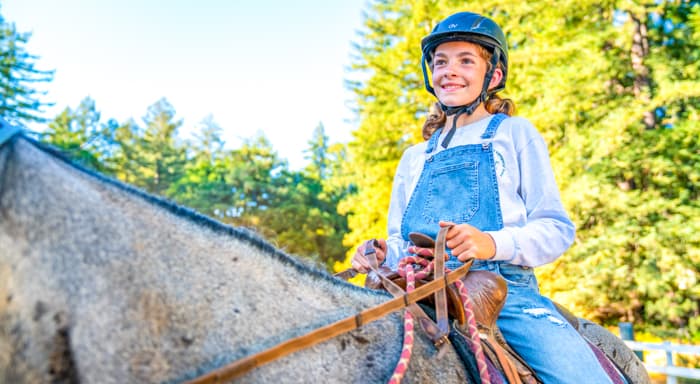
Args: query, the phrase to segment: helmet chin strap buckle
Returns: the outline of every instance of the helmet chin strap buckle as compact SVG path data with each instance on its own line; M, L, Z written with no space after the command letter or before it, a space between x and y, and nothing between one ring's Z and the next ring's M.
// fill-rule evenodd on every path
M482 91L482 93L472 102L466 105L461 106L457 107L452 107L446 106L440 102L439 103L446 115L451 116L453 115L452 126L446 135L441 144L441 145L445 150L447 148L450 142L456 131L457 121L460 115L465 114L469 116L473 114L476 109L480 104L486 100L486 93Z

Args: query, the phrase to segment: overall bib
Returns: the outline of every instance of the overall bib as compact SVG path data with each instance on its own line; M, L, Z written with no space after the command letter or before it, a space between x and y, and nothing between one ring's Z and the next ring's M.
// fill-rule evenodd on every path
M481 136L482 143L465 145L449 148L432 155L437 147L440 131L435 132L429 140L426 151L429 156L425 161L424 167L404 213L401 225L402 238L409 242L409 232L420 232L435 238L439 230L439 221L448 221L458 224L468 223L482 231L496 231L503 228L503 223L493 151L491 142L506 114L495 114ZM488 270L500 275L506 280L508 287L507 300L496 322L508 342L528 363L545 383L581 383L585 376L585 383L612 383L592 351L575 329L559 314L551 300L540 295L537 281L532 268L515 265L500 261L474 260L471 270ZM463 264L448 251L450 257L445 265L452 271Z

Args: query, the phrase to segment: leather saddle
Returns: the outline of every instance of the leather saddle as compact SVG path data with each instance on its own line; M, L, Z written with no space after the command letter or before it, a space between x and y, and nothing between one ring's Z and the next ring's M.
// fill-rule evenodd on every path
M541 383L533 371L527 364L507 343L498 329L496 321L507 297L507 284L501 276L491 271L471 271L461 278L471 300L475 319L479 329L480 337L485 353L498 370L502 372L509 383L518 384L522 383L531 384ZM468 335L465 310L458 292L454 285L449 285L446 291L448 313L454 321L454 329L463 335ZM388 279L405 290L406 286L406 279L388 267L382 266L369 271L365 281L366 288L379 289L384 289L383 279ZM410 238L415 245L424 248L435 249L435 241L426 235L411 232ZM420 302L433 308L436 303L432 295ZM415 282L416 288L432 280L432 276Z

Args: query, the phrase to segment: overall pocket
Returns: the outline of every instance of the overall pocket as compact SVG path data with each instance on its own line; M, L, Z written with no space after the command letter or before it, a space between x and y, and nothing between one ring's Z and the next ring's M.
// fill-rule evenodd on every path
M479 164L477 160L473 162L463 162L434 169L430 171L427 195L423 209L423 218L427 224L436 224L440 220L458 223L468 222L479 209L479 187L478 183L479 177L478 170Z
M499 264L498 269L499 269L499 273L506 281L509 286L526 287L531 286L534 280L534 286L537 286L534 273L532 268L524 268L516 265L506 264Z

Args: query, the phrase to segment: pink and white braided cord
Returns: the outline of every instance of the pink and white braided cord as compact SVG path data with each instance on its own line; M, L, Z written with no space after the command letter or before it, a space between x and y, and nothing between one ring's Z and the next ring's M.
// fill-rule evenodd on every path
M483 349L480 340L479 333L474 314L472 302L462 281L458 279L454 282L459 294L465 311L465 315L467 319L469 335L471 342L470 347L476 358L480 377L483 384L490 384L490 378ZM422 257L416 256L410 256L400 260L398 271L400 275L406 279L406 293L414 292L416 279L423 279L429 276L434 270L434 263ZM401 356L393 373L389 381L390 384L399 384L407 371L409 362L412 355L412 350L414 343L414 324L413 315L407 310L405 310L404 325L404 338ZM413 267L414 263L423 267L416 273ZM446 273L452 272L447 268L445 268Z

